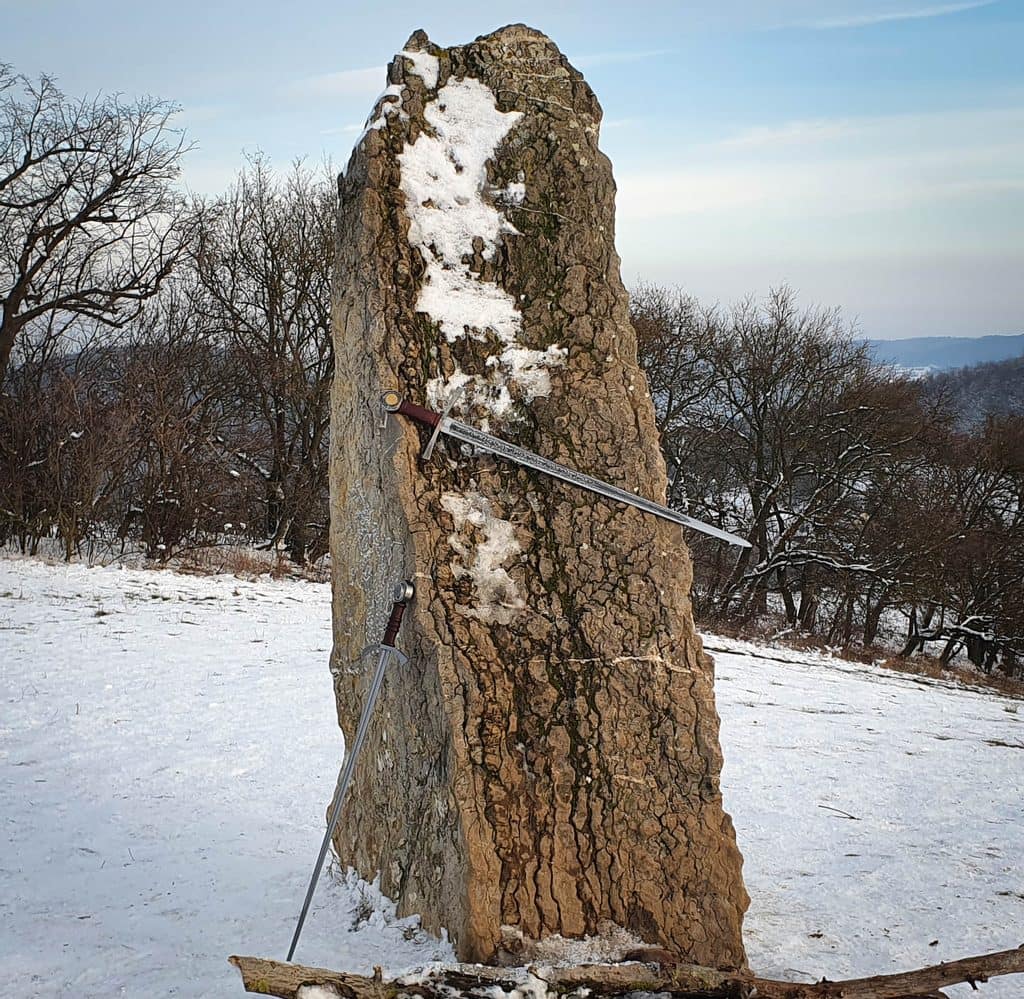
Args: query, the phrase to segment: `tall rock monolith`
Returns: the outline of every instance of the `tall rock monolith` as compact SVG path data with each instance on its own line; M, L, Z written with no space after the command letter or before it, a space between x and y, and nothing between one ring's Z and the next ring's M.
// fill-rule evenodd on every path
M342 178L334 295L336 370L332 418L332 526L335 686L342 727L352 734L373 665L358 655L383 629L393 582L410 577L418 588L398 643L411 659L389 675L335 844L341 858L398 900L401 911L422 913L427 928L446 928L463 960L494 961L506 936L579 938L616 925L689 961L721 967L743 965L741 859L719 789L720 753L711 664L695 632L689 600L692 567L678 526L442 440L430 461L420 459L426 433L396 416L382 422L379 398L386 389L438 410L461 389L452 415L550 458L658 500L665 497L666 476L614 246L614 185L609 160L597 149L601 108L583 78L543 33L515 24L463 46L439 48L417 31L388 68L388 81Z

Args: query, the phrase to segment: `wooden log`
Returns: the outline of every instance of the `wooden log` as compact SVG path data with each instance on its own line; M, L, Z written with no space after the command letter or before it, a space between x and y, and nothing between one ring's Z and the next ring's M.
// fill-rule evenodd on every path
M301 999L298 992L303 985L332 989L343 999L397 999L401 996L418 996L424 999L450 999L453 993L475 999L493 999L495 987L509 993L528 989L538 995L542 989L552 996L566 996L584 990L597 997L612 997L640 991L671 994L676 999L835 999L938 999L942 987L962 983L976 985L996 976L1024 973L1024 946L1013 949L976 956L902 973L808 984L765 979L742 972L717 970L693 965L635 963L554 968L537 965L529 967L527 980L513 970L477 965L460 965L419 976L407 976L385 982L380 975L369 977L251 957L233 956L228 960L240 970L246 991L289 999Z
M229 960L240 972L245 990L252 993L278 996L282 999L295 999L302 986L317 986L335 990L342 999L395 999L400 995L451 999L451 990L474 999L494 999L492 990L495 986L510 992L523 984L511 970L487 966L455 966L425 975L420 980L413 976L405 976L386 982L378 975L370 977L246 956L231 956Z

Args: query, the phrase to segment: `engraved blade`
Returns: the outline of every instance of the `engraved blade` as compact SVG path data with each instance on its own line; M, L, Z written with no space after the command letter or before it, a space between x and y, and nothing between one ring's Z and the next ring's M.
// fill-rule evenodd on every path
M439 431L478 449L600 495L632 506L650 514L698 531L740 547L750 547L750 543L741 537L685 515L653 501L562 465L448 417L443 417L438 424Z

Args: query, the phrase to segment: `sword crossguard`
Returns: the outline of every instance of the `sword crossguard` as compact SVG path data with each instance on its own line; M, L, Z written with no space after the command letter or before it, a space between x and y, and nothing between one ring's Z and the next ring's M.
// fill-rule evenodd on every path
M384 648L383 643L374 643L367 646L360 652L359 657L360 661L364 659L373 653L380 653ZM403 666L408 664L410 658L396 647L392 645L387 648Z
M423 461L430 460L435 446L440 434L444 419L448 417L451 411L464 394L467 383L464 382L452 393L447 402L445 408L433 430L432 434L422 454Z

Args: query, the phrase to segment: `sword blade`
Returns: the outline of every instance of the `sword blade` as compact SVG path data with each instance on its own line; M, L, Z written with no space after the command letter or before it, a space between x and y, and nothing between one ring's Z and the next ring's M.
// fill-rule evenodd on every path
M343 765L339 773L332 810L287 956L287 961L291 961L298 942L334 831L340 818L359 754L362 749L388 664L392 656L398 655L397 649L389 645L382 645L376 671L359 722L356 735L351 748L347 746Z
M750 543L741 537L680 513L647 498L627 491L586 474L562 465L448 417L442 417L437 425L441 433L466 443L478 449L600 495L632 506L650 514L698 531L740 547L750 547Z

